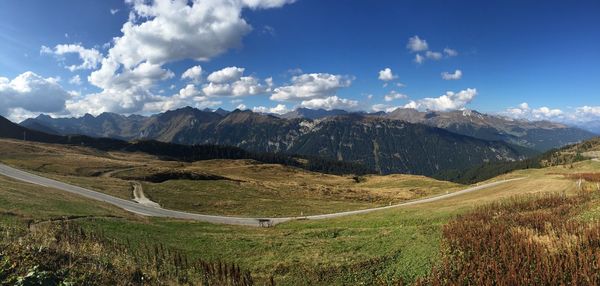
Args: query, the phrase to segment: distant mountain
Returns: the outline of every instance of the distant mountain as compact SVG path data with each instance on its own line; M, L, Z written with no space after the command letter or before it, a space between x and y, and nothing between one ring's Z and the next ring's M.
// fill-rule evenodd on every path
M129 142L117 139L107 138L97 138L80 135L69 135L65 136L48 134L34 130L30 130L25 127L14 123L0 115L0 138L6 138L27 141L88 147L106 151L141 152L153 155L163 159L190 162L215 159L250 159L265 163L280 164L304 169L317 172L344 175L352 174L357 175L362 175L375 172L362 165L350 162L343 162L315 157L284 154L249 152L241 148L230 146L221 146L212 144L196 145L186 145L169 143L152 140L144 140Z
M279 116L279 117L287 119L295 119L299 118L310 119L318 119L331 116L345 115L350 113L346 111L338 109L329 110L321 109L317 109L299 108L295 110L284 114Z
M588 131L593 133L596 134L600 135L600 120L593 120L595 121L590 121L582 123L575 124L577 127Z
M540 151L545 151L551 149L578 142L595 136L595 134L585 130L547 121L534 121L519 120L484 114L470 110L461 110L445 112L432 111L422 112L412 109L397 109L394 111L381 116L385 118L405 121L415 123L419 123L448 130L452 132L486 140L502 141L534 149Z
M337 117L330 117L304 130L303 135L298 138L288 151L292 153L318 155L327 158L336 158L340 160L360 163L383 174L394 173L405 173L431 175L447 170L460 170L487 162L510 161L521 160L536 153L525 148L512 145L499 141L488 141L458 134L425 125L358 115L346 115Z
M398 120L379 115L369 115L345 112L341 115L330 115L316 119L302 117L289 119L246 111L235 110L222 116L212 111L203 111L189 107L163 113L148 117L128 117L112 114L103 114L97 117L87 116L80 118L49 120L45 117L40 118L40 123L62 133L74 133L73 127L78 126L81 133L92 136L106 136L131 140L136 139L150 139L181 144L210 144L234 146L254 152L264 152L296 154L343 161L356 162L382 173L408 173L430 175L449 169L458 170L474 166L486 162L493 162L521 160L534 153L529 149L499 141L479 139L430 126ZM326 115L322 111L311 112L307 110L300 110L299 114L306 116ZM32 124L31 120L22 124Z

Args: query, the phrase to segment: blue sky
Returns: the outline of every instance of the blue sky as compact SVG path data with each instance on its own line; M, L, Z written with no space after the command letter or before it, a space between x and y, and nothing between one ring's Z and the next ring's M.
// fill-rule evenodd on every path
M299 106L361 110L391 110L398 107L445 110L466 108L524 118L582 122L600 117L600 1L423 1L243 0L221 1L207 0L183 1L40 1L0 1L0 114L18 120L41 113L63 116L97 114L104 111L147 114L188 105L199 107L247 108L265 112L283 112ZM185 71L195 65L202 72L182 79ZM390 68L387 81L379 79L379 72ZM412 49L408 45L410 37L417 40ZM188 12L172 13L176 9L184 9L187 4ZM418 54L424 60L420 63L414 61ZM450 73L446 81L441 74L445 72Z

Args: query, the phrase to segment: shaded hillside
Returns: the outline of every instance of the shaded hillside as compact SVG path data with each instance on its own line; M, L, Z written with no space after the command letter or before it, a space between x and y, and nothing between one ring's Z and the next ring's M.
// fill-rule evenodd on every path
M331 116L314 120L302 118L288 119L246 111L235 110L223 116L215 112L207 112L188 107L155 115L144 119L127 117L110 116L106 114L96 117L99 121L117 117L130 122L123 125L130 126L137 124L141 126L137 137L133 136L134 132L121 133L114 136L132 139L156 140L187 145L210 144L226 146L235 146L256 153L298 154L315 158L319 157L329 161L335 160L360 163L369 169L385 174L392 173L402 173L430 175L449 170L461 170L479 165L485 162L514 161L521 160L533 154L531 150L495 140L483 140L420 124L414 124L375 115L366 115L357 113L338 116ZM97 129L85 129L87 135L105 134L107 130ZM93 126L100 126L107 123L98 122ZM55 129L61 126L50 125ZM111 132L117 128L110 128Z
M518 120L485 114L470 110L461 110L446 112L432 111L422 112L412 109L403 109L401 108L382 116L389 119L403 120L414 123L419 123L448 130L457 133L486 140L499 141L503 141L542 151L546 151L553 148L557 148L568 144L572 144L595 136L595 134L579 128L571 127L562 124L545 121L534 121Z
M335 158L341 161L347 161L358 162L383 174L396 173L406 173L432 175L445 170L462 170L485 162L516 161L522 160L535 153L527 149L501 142L491 142L449 132L442 129L404 122L371 118L354 115L333 118L323 121L311 131L300 137L289 151L291 153L316 155L328 158Z
M529 169L534 169L552 166L562 165L566 165L596 157L600 157L600 136L583 142L566 146L558 149L554 149L525 160L512 162L501 162L487 163L460 171L454 170L447 170L433 175L437 179L447 180L464 184L471 184L487 180L495 177L499 175L506 174L516 170Z
M16 124L0 116L0 137L46 143L76 145L90 147L105 151L117 151L142 152L159 157L166 160L174 160L190 162L203 160L220 159L251 159L261 162L279 164L307 169L311 171L335 174L365 174L374 172L363 166L349 162L342 162L307 156L301 156L297 158L291 155L262 152L249 152L241 148L229 146L221 146L212 144L194 145L184 145L148 140L129 142L116 139L104 138L96 138L87 136L75 135L63 136L47 134L39 131L31 130Z
M344 110L338 109L329 110L321 109L298 108L299 109L283 114L279 117L287 119L305 118L306 119L318 119L332 116L336 116L349 114L349 112Z

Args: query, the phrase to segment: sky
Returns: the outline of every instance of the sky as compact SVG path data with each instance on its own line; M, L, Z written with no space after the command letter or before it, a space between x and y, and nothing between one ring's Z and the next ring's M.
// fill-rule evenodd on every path
M544 119L567 122L583 122L600 118L600 0L571 1L497 0L486 1L300 0L53 0L0 0L0 114L17 121L43 113L61 117L108 112L146 115L187 106L200 108L249 109L257 112L284 113L299 107L389 112L397 108L444 111L469 108L483 112L533 120Z

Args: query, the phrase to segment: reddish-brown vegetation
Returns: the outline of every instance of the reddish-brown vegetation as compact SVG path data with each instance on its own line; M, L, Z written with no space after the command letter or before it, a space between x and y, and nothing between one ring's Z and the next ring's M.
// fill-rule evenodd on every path
M573 174L566 174L567 177L573 179L581 179L590 182L600 182L600 173L577 173Z
M469 214L465 215L446 225L443 231L444 239L444 253L439 265L434 268L430 276L416 283L422 285L599 285L600 281L600 224L580 222L571 218L590 197L582 194L572 197L557 195L549 195L535 198L513 199L507 202L495 204L480 208Z

